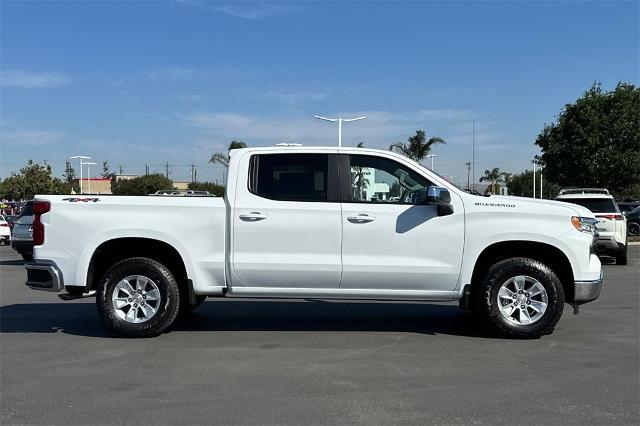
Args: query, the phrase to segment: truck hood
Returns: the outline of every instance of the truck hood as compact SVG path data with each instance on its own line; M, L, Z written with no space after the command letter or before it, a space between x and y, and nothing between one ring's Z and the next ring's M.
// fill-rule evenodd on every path
M560 213L564 210L568 214L572 216L576 215L582 217L595 218L594 214L588 209L582 206L570 203L558 201L541 199L535 199L523 197L509 196L492 196L488 197L479 197L475 202L480 202L515 205L521 209L529 211L533 211L548 212L552 209Z

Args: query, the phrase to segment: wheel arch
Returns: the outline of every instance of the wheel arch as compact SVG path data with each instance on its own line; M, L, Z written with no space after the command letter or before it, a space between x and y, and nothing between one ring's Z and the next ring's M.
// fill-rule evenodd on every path
M574 278L572 266L570 261L566 254L560 249L550 244L541 242L521 240L512 240L493 243L484 249L477 258L474 267L471 279L471 289L479 283L489 270L490 266L502 260L517 257L525 257L540 261L550 268L558 277L562 284L565 295L565 301L569 302L573 301L574 293Z
M188 275L185 261L177 249L167 242L147 237L121 237L105 241L96 247L89 262L86 279L86 291L93 290L109 267L122 260L134 257L146 257L158 261L170 270L181 289L189 290Z

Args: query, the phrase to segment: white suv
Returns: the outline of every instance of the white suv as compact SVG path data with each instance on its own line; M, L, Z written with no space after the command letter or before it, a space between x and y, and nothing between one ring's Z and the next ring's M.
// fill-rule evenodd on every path
M556 200L580 205L585 207L592 211L598 221L597 225L598 239L596 245L596 254L601 255L615 256L617 264L623 265L627 264L627 224L625 216L622 215L614 198L607 189L589 188L572 188L561 190Z

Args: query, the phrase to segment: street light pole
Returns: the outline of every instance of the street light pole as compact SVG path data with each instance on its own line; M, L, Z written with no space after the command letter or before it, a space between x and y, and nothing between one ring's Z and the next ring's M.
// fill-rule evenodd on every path
M345 119L341 117L335 118L328 118L316 115L314 115L314 118L326 121L335 122L339 123L338 124L338 146L341 147L342 145L342 123L345 122L345 123L350 122L366 119L368 117L364 116L350 119Z
M88 191L90 195L91 193L91 182L90 169L90 165L96 165L96 163L92 162L88 162L83 164L87 165L87 169L88 187Z
M536 170L536 160L532 160L533 166L533 197L535 200L536 196L536 180L535 176Z
M69 158L74 159L79 159L80 163L80 181L79 179L80 187L80 194L84 193L83 192L82 177L83 169L83 165L87 163L83 163L83 159L90 159L93 157L78 155L80 156L72 156Z
M429 154L425 157L430 157L431 159L431 170L434 171L434 158L437 156L434 154Z

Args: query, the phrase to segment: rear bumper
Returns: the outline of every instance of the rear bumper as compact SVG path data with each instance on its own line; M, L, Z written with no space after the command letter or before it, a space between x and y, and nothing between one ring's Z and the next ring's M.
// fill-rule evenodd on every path
M601 255L615 255L625 250L625 244L620 243L616 241L614 237L604 237L600 236L596 242L595 250L596 254Z
M56 262L42 260L32 263L26 263L25 268L27 272L27 280L25 283L30 289L57 292L63 291L64 283L62 273L55 263Z
M574 302L581 304L589 302L594 300L598 298L603 284L603 273L601 270L599 279L588 281L575 281L574 286Z

